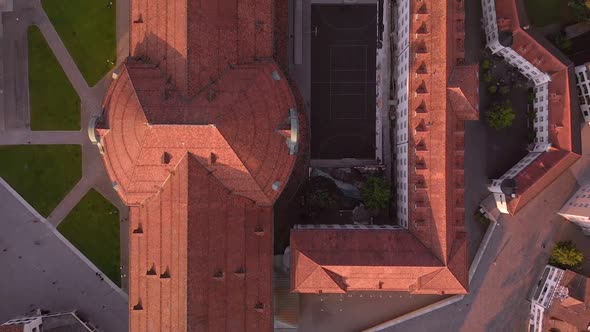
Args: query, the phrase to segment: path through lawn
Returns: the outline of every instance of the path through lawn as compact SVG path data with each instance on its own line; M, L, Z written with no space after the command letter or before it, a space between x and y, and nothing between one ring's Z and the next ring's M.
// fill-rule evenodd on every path
M89 86L93 86L113 67L116 60L116 0L41 0L44 9L85 79Z
M31 119L30 126L32 130L80 130L80 99L37 26L31 26L28 30L28 62L30 105L30 115Z
M118 209L114 206L99 193L92 188L74 208L70 213L58 226L58 230L108 277L111 281L120 286L120 226Z

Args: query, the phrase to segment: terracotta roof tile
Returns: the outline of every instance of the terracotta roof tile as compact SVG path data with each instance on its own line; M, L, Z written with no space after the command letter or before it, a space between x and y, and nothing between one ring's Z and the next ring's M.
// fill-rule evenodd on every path
M284 187L272 188L275 182L286 184L297 157L290 155L286 139L278 130L283 129L295 102L288 82L272 59L272 2L268 0L199 0L195 1L133 0L131 4L130 57L109 89L104 102L104 126L97 131L105 151L103 158L109 175L123 200L130 206L130 330L135 331L159 330L164 331L272 331L272 205Z
M4 325L0 326L0 332L23 332L24 330L24 325L22 324L13 324L9 325Z
M410 20L409 110L408 174L409 178L408 189L419 183L422 190L407 190L410 205L408 230L293 230L291 233L293 291L306 292L330 291L337 288L322 290L319 284L326 281L322 273L315 288L309 278L304 280L297 270L314 271L320 266L342 278L348 290L360 289L404 291L439 294L443 292L462 294L467 292L467 249L465 244L463 191L464 133L463 119L478 119L477 65L457 65L464 62L463 3L425 0L424 4L430 14L419 14L420 6L410 6L412 20ZM414 148L420 143L427 148L418 153ZM416 113L412 112L426 104L426 112ZM425 52L416 52L419 48L426 48ZM300 254L308 259L297 260Z
M552 146L549 152L545 152L515 177L518 197L509 201L508 208L510 213L514 214L553 181L579 158L579 154L572 152L575 146L571 136L579 129L572 122L572 112L578 112L577 108L572 110L572 103L570 91L570 72L567 65L562 62L552 51L543 46L536 38L520 27L520 19L516 0L496 0L496 15L498 19L500 29L511 31L513 36L513 43L510 47L541 71L550 75L549 90L549 109L548 122L549 140Z

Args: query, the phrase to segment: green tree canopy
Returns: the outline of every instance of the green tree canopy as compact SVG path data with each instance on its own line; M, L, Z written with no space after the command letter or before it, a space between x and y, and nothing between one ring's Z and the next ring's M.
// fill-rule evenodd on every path
M312 208L319 210L336 207L340 194L340 191L333 180L329 178L321 176L315 176L310 178L310 183L311 189L308 197L308 201Z
M552 250L550 258L549 263L556 266L560 268L575 270L581 268L584 258L583 253L579 251L572 241L559 241Z
M499 130L504 128L511 127L512 123L515 118L515 115L510 104L508 103L497 103L492 105L486 114L486 119L488 124L491 128Z
M568 2L568 6L573 9L572 10L571 12L575 15L576 19L580 22L590 22L590 0L571 0Z
M367 180L364 184L361 192L364 203L367 208L372 209L384 209L388 207L390 203L391 195L390 185L385 178L378 176L369 176Z

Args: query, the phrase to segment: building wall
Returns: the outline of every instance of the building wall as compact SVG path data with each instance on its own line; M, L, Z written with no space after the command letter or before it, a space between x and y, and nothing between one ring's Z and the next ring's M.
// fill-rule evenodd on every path
M497 205L499 209L502 213L508 213L506 202L506 197L501 193L500 186L502 180L514 178L543 152L548 150L551 145L549 138L549 88L550 76L540 70L511 48L502 46L499 42L498 29L495 4L495 0L481 0L482 4L484 29L486 34L487 46L493 53L503 57L504 60L516 68L526 77L534 83L534 93L533 110L535 113L534 128L536 135L534 141L534 145L531 149L529 154L498 179L493 180L488 189L495 194Z
M1 325L3 326L14 325L22 324L23 326L23 332L41 332L42 326L42 317L38 316L39 317L26 317L18 318L10 320L3 324Z
M559 212L563 217L573 222L579 226L587 232L590 232L590 181L585 182L577 192L567 201Z
M410 53L409 48L410 14L410 0L401 0L396 3L397 19L395 29L396 40L393 65L395 76L395 99L397 100L394 143L396 152L395 175L397 206L397 216L398 222L403 228L408 228L408 173L409 169L408 156L408 140L409 132L408 125L409 109L408 90Z
M590 123L590 72L586 64L574 68L575 72L577 89L579 100L580 108L585 121L585 122Z
M556 289L559 284L564 273L564 270L558 268L550 265L546 265L537 286L534 290L531 300L531 306L529 318L529 332L542 332L543 315L546 310L548 310L551 305Z

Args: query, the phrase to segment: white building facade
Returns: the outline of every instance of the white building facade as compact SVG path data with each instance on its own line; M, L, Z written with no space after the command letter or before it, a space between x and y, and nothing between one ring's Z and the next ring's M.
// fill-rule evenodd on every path
M559 212L560 215L581 227L585 235L590 235L590 181L586 181L576 193L567 201Z
M531 306L529 320L529 332L541 332L542 330L543 318L544 314L549 308L559 287L559 284L564 274L564 270L558 268L550 265L546 265L536 288L531 299Z
M502 184L509 180L513 179L542 153L548 150L551 146L549 139L549 85L551 80L549 75L543 72L510 47L502 45L499 40L500 36L496 14L495 0L482 0L483 17L487 43L487 47L495 54L502 56L504 60L517 69L534 84L534 101L533 105L535 113L534 127L535 133L534 145L526 156L501 177L492 181L488 188L494 195L499 211L503 213L508 213L508 209L507 202L510 196L515 197L515 193L502 190Z
M409 47L410 29L410 0L398 0L394 9L397 14L397 20L395 23L395 48L393 56L393 66L395 77L395 98L397 102L395 113L395 135L394 140L396 155L395 167L397 207L397 218L400 226L404 228L408 228L408 181L408 173L409 169L408 158L409 151L408 150L409 128L408 124L409 108L409 73L410 51Z
M580 108L585 122L590 124L590 70L588 70L589 63L587 64L581 65L574 68L576 79L577 90Z

